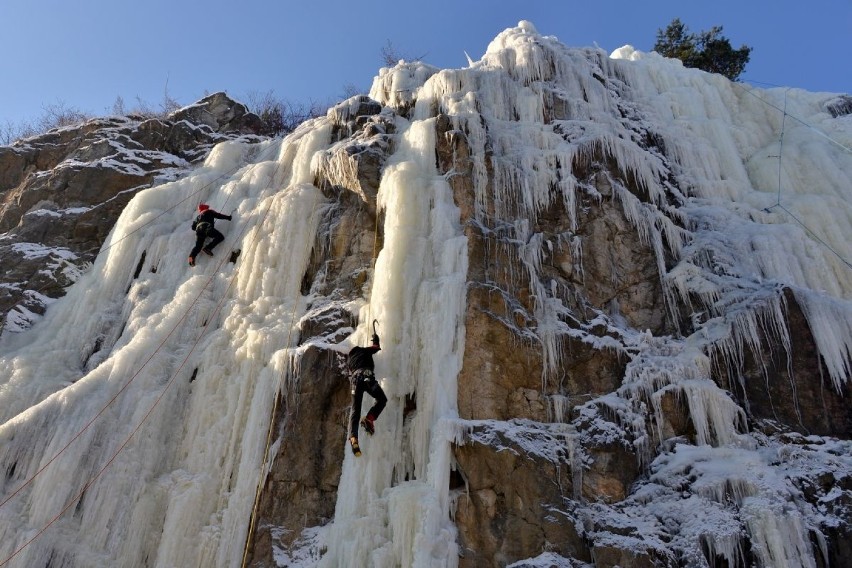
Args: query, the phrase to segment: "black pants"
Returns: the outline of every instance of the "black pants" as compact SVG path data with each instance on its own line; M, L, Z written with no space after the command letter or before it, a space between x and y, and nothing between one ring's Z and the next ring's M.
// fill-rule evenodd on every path
M195 245L191 251L189 256L195 258L200 251L205 248L211 252L215 246L222 242L225 238L223 234L214 228L210 228L206 233L198 234ZM204 247L204 243L209 236L211 239L210 243L205 247Z
M375 404L368 412L374 419L379 417L387 402L387 397L373 374L368 371L357 371L354 378L355 384L355 389L353 397L353 402L350 417L350 437L358 438L358 433L362 401L364 392L366 392L375 399Z

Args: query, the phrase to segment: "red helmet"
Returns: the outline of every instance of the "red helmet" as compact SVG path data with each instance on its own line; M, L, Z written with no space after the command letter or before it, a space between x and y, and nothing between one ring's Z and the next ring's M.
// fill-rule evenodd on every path
M198 206L198 210L199 212L203 212L209 209L209 207L207 204L201 203Z

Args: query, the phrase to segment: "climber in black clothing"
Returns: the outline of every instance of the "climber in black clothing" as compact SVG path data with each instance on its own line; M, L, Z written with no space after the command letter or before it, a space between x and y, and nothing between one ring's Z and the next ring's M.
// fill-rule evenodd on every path
M196 243L190 253L188 260L190 266L195 266L195 258L200 251L212 256L213 254L213 248L224 240L224 235L213 227L216 219L232 220L232 216L220 213L210 208L207 204L201 203L198 207L199 214L192 223L192 228L196 234ZM208 237L212 239L206 247L205 242Z
M372 345L368 347L357 346L351 349L348 355L347 364L351 380L354 384L353 399L350 420L350 441L353 453L357 456L361 455L358 439L358 429L363 393L366 392L375 399L375 403L360 423L369 434L374 434L374 421L379 417L387 402L387 397L375 377L373 355L381 349L379 337L375 332L375 322L372 338Z

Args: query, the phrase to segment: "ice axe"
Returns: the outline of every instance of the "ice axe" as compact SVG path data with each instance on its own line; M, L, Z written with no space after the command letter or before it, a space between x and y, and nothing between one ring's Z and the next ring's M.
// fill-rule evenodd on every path
M376 327L378 322L375 318L372 323L373 331L372 341L374 345L378 345L379 343L379 338L377 333L377 329Z

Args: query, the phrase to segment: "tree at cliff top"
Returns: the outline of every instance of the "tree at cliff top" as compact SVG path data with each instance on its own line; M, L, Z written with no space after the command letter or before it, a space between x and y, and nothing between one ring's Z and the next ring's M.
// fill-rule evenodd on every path
M652 49L664 56L679 59L688 67L697 68L708 72L721 74L732 80L736 80L743 71L750 58L751 47L744 45L737 50L733 49L728 39L721 35L722 26L714 26L708 31L703 31L697 34L688 33L686 25L676 18L669 24L665 30L658 30L656 42Z

